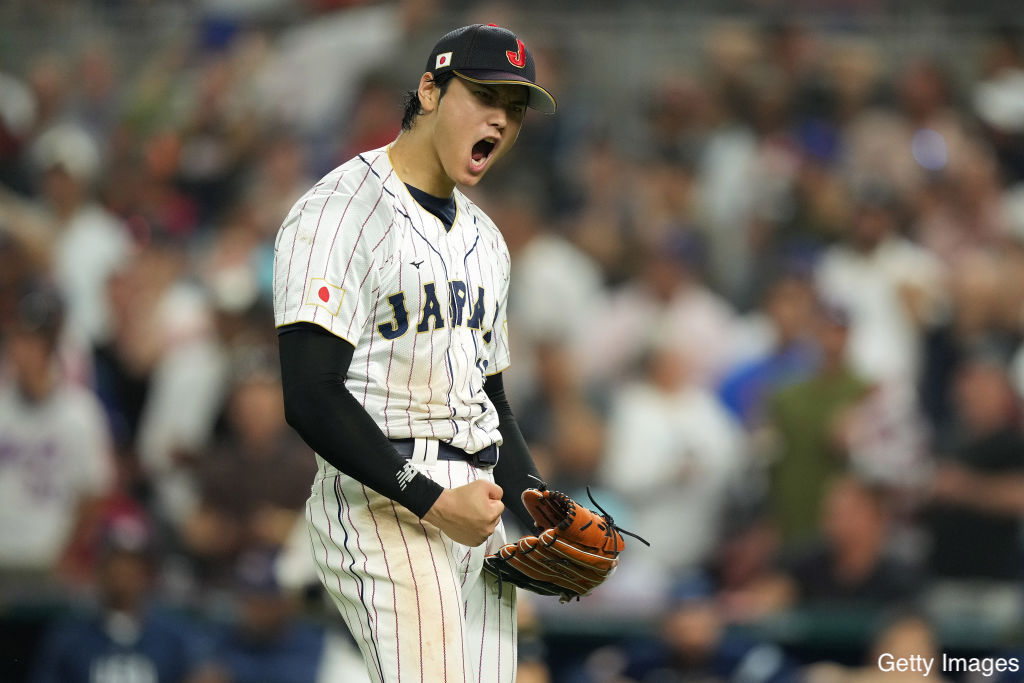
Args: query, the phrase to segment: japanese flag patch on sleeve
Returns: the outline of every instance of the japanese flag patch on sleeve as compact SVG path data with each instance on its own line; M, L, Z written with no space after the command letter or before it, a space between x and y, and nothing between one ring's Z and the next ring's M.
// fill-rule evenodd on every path
M342 288L329 282L322 278L311 278L307 291L306 303L317 306L326 310L332 317L336 317L340 309L343 297L345 292Z

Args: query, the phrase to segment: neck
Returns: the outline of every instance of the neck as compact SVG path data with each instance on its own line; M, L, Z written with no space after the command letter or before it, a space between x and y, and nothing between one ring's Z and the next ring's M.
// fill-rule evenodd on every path
M822 360L818 374L832 377L839 376L845 371L846 367L845 355L826 354Z
M20 378L18 384L23 396L33 402L40 402L47 398L52 392L56 384L56 378L52 370L48 370L26 375Z
M54 206L54 211L58 219L63 222L70 220L78 210L78 204L73 202L63 202Z
M872 572L880 561L881 544L875 537L859 540L838 549L836 560L836 570L838 577L852 583L862 580Z
M391 146L389 152L391 162L400 179L405 183L434 196L446 197L452 194L455 184L447 175L433 146L430 137L421 124L413 126L411 130L402 132Z

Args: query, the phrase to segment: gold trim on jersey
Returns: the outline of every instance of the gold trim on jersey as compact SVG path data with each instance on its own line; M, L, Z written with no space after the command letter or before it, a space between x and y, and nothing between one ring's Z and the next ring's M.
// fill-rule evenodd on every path
M332 335L346 342L355 348L358 345L343 335L339 334L323 323L308 319L302 318L299 318L280 324L275 325L275 331L294 324L301 323L309 323L320 327Z

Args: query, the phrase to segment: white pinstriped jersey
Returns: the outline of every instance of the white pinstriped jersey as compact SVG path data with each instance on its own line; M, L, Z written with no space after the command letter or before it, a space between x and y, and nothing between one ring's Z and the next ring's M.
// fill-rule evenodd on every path
M355 351L345 385L389 438L427 437L445 441L470 453L500 441L498 415L483 389L484 376L503 371L509 363L506 309L511 259L502 236L492 221L457 189L454 193L458 213L450 230L414 200L392 167L386 147L359 155L328 174L297 202L281 226L275 247L274 284L275 323L278 327L300 321L313 322L354 345Z

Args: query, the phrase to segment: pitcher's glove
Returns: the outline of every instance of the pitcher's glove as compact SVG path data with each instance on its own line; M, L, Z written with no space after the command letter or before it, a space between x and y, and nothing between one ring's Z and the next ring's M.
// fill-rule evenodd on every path
M562 492L550 490L542 483L540 487L523 491L522 499L535 523L536 535L525 536L514 543L507 544L484 559L484 569L500 580L542 595L560 596L561 603L587 595L613 573L625 544L620 532L634 537L648 545L644 539L615 526L613 519L590 497L601 513L587 509Z

